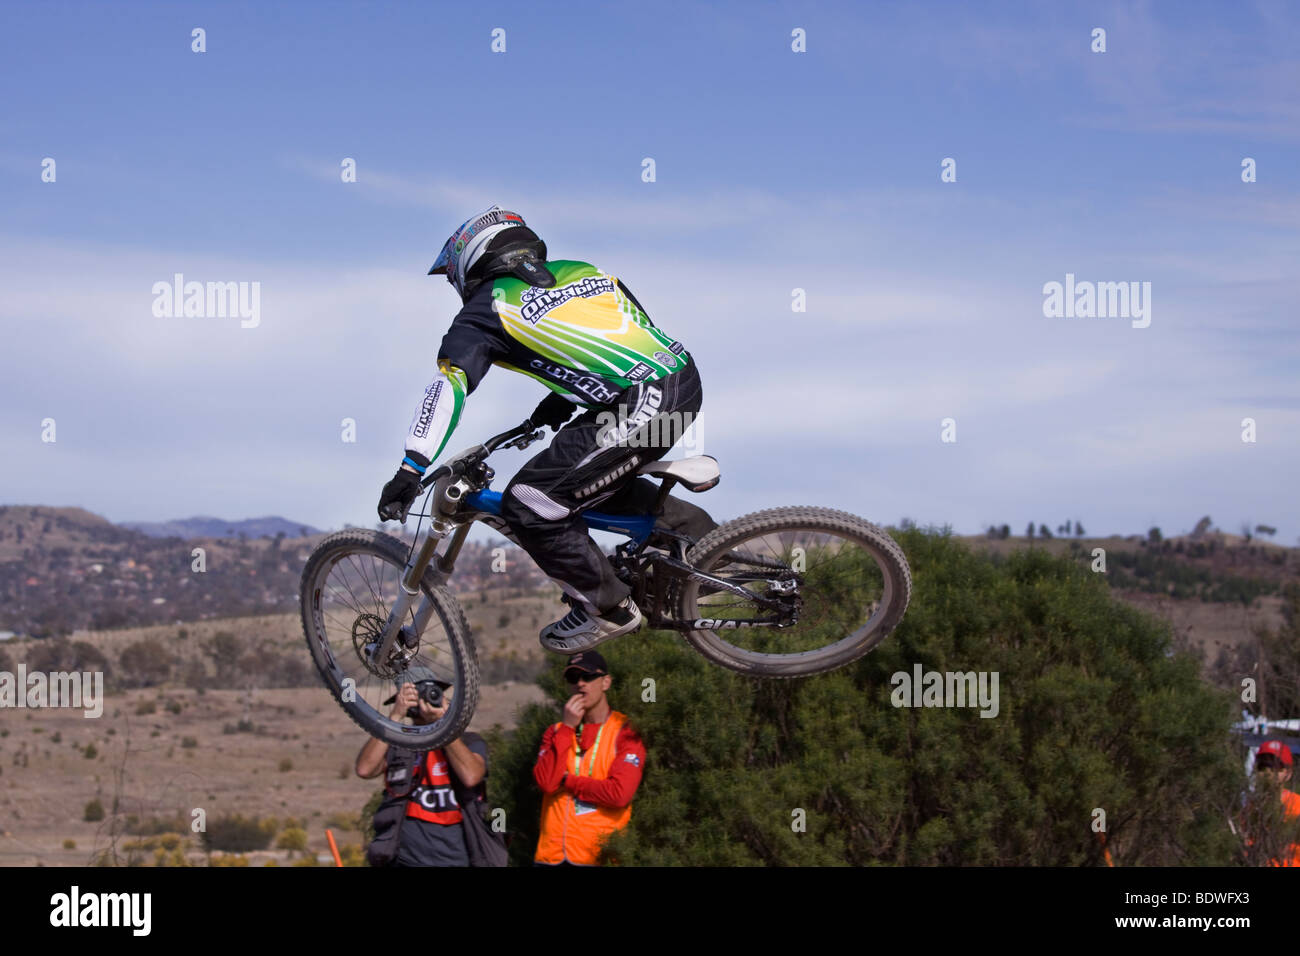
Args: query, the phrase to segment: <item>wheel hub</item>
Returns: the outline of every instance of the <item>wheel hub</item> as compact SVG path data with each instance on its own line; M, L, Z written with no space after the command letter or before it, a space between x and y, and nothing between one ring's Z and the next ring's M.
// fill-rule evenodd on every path
M388 661L380 662L373 658L380 644L386 621L377 615L366 613L358 616L354 621L351 632L355 651L363 666L374 675L385 680L393 680L406 669L406 665L415 654L418 647L408 647L403 639L407 634L400 633Z

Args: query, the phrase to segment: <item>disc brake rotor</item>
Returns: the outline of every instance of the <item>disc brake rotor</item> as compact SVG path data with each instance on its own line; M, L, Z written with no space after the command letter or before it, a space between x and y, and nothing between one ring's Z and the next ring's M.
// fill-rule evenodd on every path
M416 654L416 648L406 648L401 640L395 641L393 651L389 661L381 662L373 660L374 653L378 648L386 623L385 619L373 614L367 613L357 616L352 627L352 637L355 651L359 659L369 672L384 680L393 680L406 669L407 662Z

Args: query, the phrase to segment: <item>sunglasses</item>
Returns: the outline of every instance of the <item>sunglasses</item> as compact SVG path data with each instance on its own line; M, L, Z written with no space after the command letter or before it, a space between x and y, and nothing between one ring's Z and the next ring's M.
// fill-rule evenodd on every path
M573 677L566 677L567 684L575 685L581 682L592 682L606 675L603 674L597 674L581 673Z

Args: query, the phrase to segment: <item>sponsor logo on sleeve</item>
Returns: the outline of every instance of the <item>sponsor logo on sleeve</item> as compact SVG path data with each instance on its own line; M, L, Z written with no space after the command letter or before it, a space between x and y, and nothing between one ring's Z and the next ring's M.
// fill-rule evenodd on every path
M433 383L427 388L421 408L421 412L415 428L414 433L417 438L423 438L427 437L440 394L444 383L440 380Z
M667 352L661 351L656 351L653 355L654 359L669 369L675 368L678 362L673 355Z

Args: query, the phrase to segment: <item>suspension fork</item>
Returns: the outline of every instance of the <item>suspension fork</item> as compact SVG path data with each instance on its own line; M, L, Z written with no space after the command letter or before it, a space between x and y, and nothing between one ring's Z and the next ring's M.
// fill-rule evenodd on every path
M454 568L454 563L467 537L471 522L467 521L458 525L441 518L435 518L429 533L420 548L408 562L400 582L399 593L386 622L381 638L372 660L383 664L389 660L396 640L401 635L404 644L412 646L423 632L435 610L434 601L424 596L415 614L412 628L404 628L402 622L421 592L420 584L441 540L451 532L452 537L446 552L438 558L436 567L445 578Z

